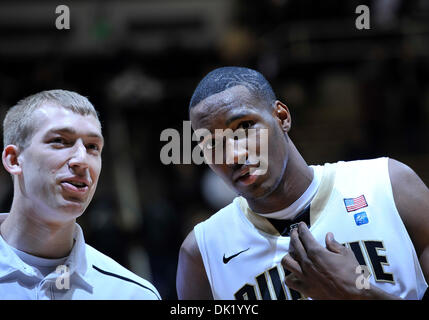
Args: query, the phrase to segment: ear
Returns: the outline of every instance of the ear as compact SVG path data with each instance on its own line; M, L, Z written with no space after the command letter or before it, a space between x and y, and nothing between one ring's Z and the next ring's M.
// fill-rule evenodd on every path
M280 123L281 127L283 128L284 132L289 132L289 131L291 127L291 116L287 106L285 104L278 100L275 101L275 106L274 110L273 115Z
M13 145L9 145L4 148L2 155L2 159L3 165L8 172L13 175L18 175L22 173L22 169L18 159L19 154L19 150L17 146Z

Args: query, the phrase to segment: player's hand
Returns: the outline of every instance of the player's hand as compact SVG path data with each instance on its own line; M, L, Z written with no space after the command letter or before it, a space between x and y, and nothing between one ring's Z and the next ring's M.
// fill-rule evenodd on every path
M314 299L355 299L362 298L365 290L359 289L356 285L356 280L358 276L356 269L359 264L351 249L346 248L336 241L332 233L327 233L325 240L326 244L326 249L318 243L310 232L305 223L300 223L298 227L293 230L290 235L291 239L289 249L289 253L283 257L282 262L283 267L292 273L285 278L285 282L288 287L300 292L307 297Z

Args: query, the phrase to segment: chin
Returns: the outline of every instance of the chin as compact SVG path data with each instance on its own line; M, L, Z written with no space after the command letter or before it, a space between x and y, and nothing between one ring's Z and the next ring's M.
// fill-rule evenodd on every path
M263 199L268 196L268 192L267 192L263 190L258 190L254 192L247 191L249 192L246 192L240 193L240 195L249 200L259 200Z
M280 183L280 180L274 182L274 183L269 181L269 179L267 180L261 181L261 182L252 186L254 188L252 188L240 193L240 195L241 195L247 199L256 200L260 200L264 199L272 194L278 187Z
M65 201L67 202L63 204L57 209L68 215L71 215L77 217L83 214L87 206L87 204L85 203L74 201Z
M237 190L239 195L242 196L247 199L259 199L264 197L266 193L266 190L260 186L254 185L249 187L244 190Z

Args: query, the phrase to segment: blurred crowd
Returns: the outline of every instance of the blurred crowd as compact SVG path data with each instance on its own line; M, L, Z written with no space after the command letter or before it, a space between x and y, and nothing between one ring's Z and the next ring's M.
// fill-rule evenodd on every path
M154 283L164 299L176 299L175 279L179 246L195 224L203 220L231 201L234 195L205 165L163 165L160 160L160 151L165 142L159 140L163 129L173 128L182 133L182 122L188 119L188 104L194 88L205 74L214 68L227 65L247 66L261 71L272 84L278 98L287 104L292 114L291 137L309 164L389 156L407 163L429 186L429 76L429 6L423 1L322 1L296 0L247 1L237 0L231 8L229 23L209 46L191 48L172 41L160 52L143 52L129 44L116 43L108 53L63 54L55 44L50 51L36 56L0 54L0 113L3 120L6 110L23 97L43 90L59 88L72 90L88 97L100 113L106 144L103 154L103 167L96 194L89 208L78 221L82 225L88 243ZM12 182L6 171L0 170L0 212L6 212L11 208ZM358 4L367 4L371 10L371 30L356 30L354 22L357 16L355 9ZM0 31L0 38L8 35ZM106 27L99 32L109 32Z

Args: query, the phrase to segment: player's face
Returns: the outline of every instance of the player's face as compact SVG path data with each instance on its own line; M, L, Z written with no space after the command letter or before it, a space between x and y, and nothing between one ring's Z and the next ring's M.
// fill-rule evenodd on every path
M67 109L51 104L45 104L33 113L32 120L35 124L34 133L28 146L17 157L23 171L18 176L19 187L24 201L32 204L35 210L53 221L64 221L73 219L81 215L87 207L91 200L95 191L101 169L101 153L103 146L103 140L100 123L93 115L84 116Z
M207 136L199 143L203 150L208 148L205 142L209 142L208 147L213 154L218 146L212 142L216 140L215 130L220 129L224 130L229 129L233 131L240 129L257 132L256 145L256 154L260 154L259 161L256 165L252 159L251 164L236 161L241 157L249 158L249 138L254 136L247 134L244 142L239 139L228 141L227 137L221 145L224 149L223 154L227 154L225 149L229 142L234 146L234 164L227 164L224 157L223 163L217 163L209 164L210 168L238 193L248 199L261 199L272 193L279 185L285 171L288 156L286 134L281 125L280 119L276 116L277 112L275 108L263 104L259 99L255 99L245 86L236 86L207 98L191 109L190 116L194 130L205 128L212 134ZM263 139L259 139L262 129L266 129L267 136L268 150L266 154L261 154ZM266 167L266 172L262 174L250 174L250 167Z

